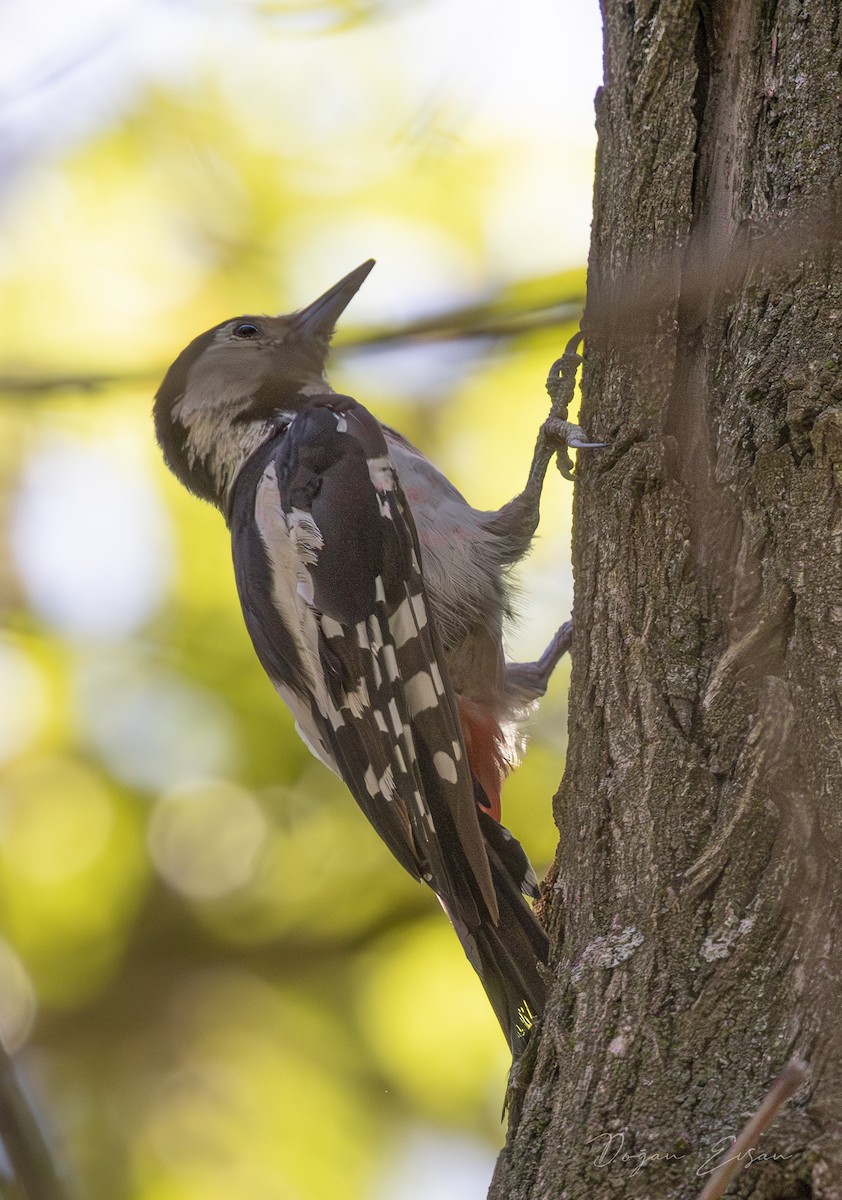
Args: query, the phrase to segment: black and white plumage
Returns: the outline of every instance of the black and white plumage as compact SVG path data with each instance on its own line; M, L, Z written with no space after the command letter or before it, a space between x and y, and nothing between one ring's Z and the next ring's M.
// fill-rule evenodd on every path
M538 896L537 883L521 847L499 823L499 785L507 767L506 727L546 686L548 676L569 641L569 630L561 630L540 663L505 668L501 643L506 567L526 551L537 521L537 505L546 464L534 464L525 492L497 513L478 513L424 457L352 398L335 394L324 379L324 361L336 319L373 265L369 261L309 307L287 318L240 317L198 337L172 365L156 397L156 428L167 462L186 486L219 506L230 526L237 586L247 627L264 670L292 711L301 735L315 754L344 780L363 812L405 870L435 890L489 996L515 1055L544 1004L540 964L547 957L547 940L523 894Z

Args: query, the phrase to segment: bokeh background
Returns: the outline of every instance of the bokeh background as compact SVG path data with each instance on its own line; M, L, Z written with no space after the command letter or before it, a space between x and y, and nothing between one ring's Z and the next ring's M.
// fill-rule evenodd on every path
M542 381L569 334L583 295L594 153L593 98L601 71L597 0L522 0L517 6L469 0L73 0L9 0L0 11L0 885L0 1027L79 1192L96 1200L406 1200L484 1196L499 1145L507 1050L482 992L433 898L393 864L337 780L311 758L257 664L241 624L222 519L179 489L160 463L150 424L151 397L169 361L197 332L237 312L285 311L305 304L369 255L379 263L347 314L334 357L333 380L419 443L478 507L495 507L520 488L547 403ZM512 657L535 658L570 607L569 490L553 471L546 493L541 538L521 577L521 619L509 636ZM529 755L504 792L505 817L542 871L555 850L550 800L563 770L566 674L562 669L532 726Z

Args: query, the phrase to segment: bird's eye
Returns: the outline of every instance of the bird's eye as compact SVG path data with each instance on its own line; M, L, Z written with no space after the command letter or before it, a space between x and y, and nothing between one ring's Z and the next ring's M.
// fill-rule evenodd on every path
M236 326L233 330L233 336L246 339L256 337L259 333L258 327L250 323L243 323Z

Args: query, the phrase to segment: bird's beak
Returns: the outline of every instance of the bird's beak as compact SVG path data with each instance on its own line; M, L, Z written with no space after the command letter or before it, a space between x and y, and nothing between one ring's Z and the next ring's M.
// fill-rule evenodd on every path
M310 305L299 311L292 318L295 327L302 332L314 336L330 336L335 328L336 322L374 266L375 260L369 259L348 274Z

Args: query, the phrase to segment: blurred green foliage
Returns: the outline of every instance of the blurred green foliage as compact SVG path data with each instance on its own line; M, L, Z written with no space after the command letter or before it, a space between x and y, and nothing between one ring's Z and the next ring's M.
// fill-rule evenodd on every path
M214 8L195 15L196 40L169 75L140 72L117 103L48 151L34 153L3 197L0 399L0 1030L15 1049L49 1120L62 1158L93 1200L332 1199L416 1195L400 1166L419 1129L446 1167L459 1196L478 1195L501 1137L505 1044L475 979L433 897L406 877L372 834L341 784L315 763L259 668L241 622L219 515L188 496L165 471L152 438L150 396L168 362L194 334L235 311L284 310L306 302L371 253L381 260L347 318L356 327L398 328L407 319L516 285L519 308L581 294L584 272L564 273L549 253L543 278L518 274L516 248L502 274L488 223L541 130L474 131L446 90L421 94L404 69L422 5L239 5L231 29ZM547 402L542 387L569 329L537 329L498 341L336 354L334 377L432 455L478 507L509 499L521 484ZM563 770L565 669L534 720L526 762L504 793L506 818L541 870L554 852L551 798ZM512 636L520 657L535 657L571 605L567 555L570 490L551 479L543 530L522 585L520 632ZM458 1130L481 1178L474 1193L447 1157ZM579 187L588 190L591 157L578 149Z

